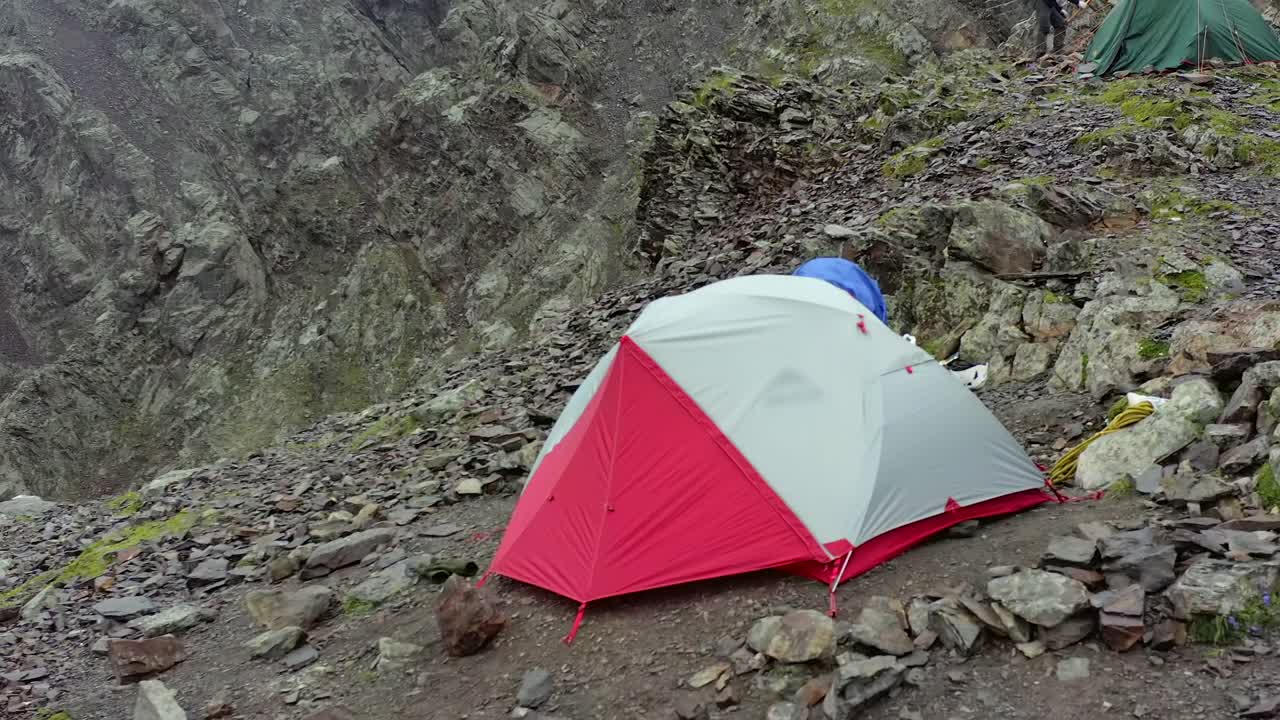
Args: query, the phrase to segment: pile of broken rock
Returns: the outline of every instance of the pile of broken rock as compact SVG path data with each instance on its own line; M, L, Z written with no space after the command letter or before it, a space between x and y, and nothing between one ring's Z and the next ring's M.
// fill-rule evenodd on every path
M1261 528L1280 527L1280 519L1251 519L1222 522L1198 518L1120 527L1099 521L1080 524L1073 535L1052 538L1037 568L990 567L987 588L955 587L903 601L885 597L870 597L853 623L838 622L816 611L783 609L754 623L744 641L726 637L719 649L722 659L687 679L693 691L677 706L675 715L683 720L707 718L712 703L724 707L738 703L734 680L748 675L756 688L781 698L768 710L768 720L846 719L856 717L869 702L928 681L923 667L945 658L966 659L991 644L1007 642L1028 658L1063 650L1094 636L1118 652L1144 645L1155 650L1168 650L1194 639L1213 642L1238 641L1237 652L1246 655L1268 649L1261 637L1280 615L1271 611L1270 594L1277 582L1277 565L1257 558L1276 555L1275 533ZM1057 675L1067 681L1088 677L1087 659L1066 656L1059 661Z

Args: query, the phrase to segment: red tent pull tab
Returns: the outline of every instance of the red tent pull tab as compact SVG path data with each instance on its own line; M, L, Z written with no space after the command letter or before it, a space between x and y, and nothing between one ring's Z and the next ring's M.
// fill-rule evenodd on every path
M857 325L858 328L862 334L869 334L865 321L865 316L862 314L857 314L859 319Z
M913 366L908 365L905 369L908 374L914 374L914 371Z
M576 637L578 633L584 618L585 610L587 606L587 602L582 602L579 607L573 624L569 633L562 641L567 645L571 645Z
M945 509L946 513L954 513L959 511L961 507L957 501L953 498L949 497L946 504Z

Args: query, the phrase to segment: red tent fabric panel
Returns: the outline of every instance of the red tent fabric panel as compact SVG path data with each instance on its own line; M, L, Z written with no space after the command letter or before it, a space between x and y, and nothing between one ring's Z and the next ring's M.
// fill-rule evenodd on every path
M739 452L676 383L634 342L625 337L608 375L574 428L544 459L521 498L491 570L583 602L653 588L807 561L821 562L829 558L806 529Z
M843 582L864 573L902 553L932 536L960 523L976 519L1015 513L1052 500L1048 494L1039 489L1029 489L980 502L964 507L949 498L944 512L909 524L880 535L855 548L852 557L839 580ZM790 572L827 583L832 582L844 563L844 558L838 557L829 561L798 563L783 569Z

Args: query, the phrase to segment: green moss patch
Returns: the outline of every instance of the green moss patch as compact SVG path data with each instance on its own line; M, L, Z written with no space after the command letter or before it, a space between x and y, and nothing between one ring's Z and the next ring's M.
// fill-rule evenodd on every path
M904 149L890 157L882 166L882 172L885 176L899 179L913 176L922 172L927 168L929 160L944 144L943 138L935 137Z
M179 535L186 532L196 525L198 517L192 510L185 510L167 519L134 524L120 530L111 532L84 548L78 556L64 567L47 571L31 578L17 587L0 594L0 607L11 606L50 585L64 585L94 579L104 574L113 562L115 553L166 537Z
M142 499L138 492L128 492L109 499L106 503L107 507L113 511L117 516L126 517L131 517L141 510L144 506Z
M1200 303L1208 297L1208 286L1203 272L1198 270L1188 270L1176 273L1159 276L1159 280L1178 291L1183 300L1190 303Z
M356 436L353 440L350 447L352 451L358 450L371 441L390 442L403 438L421 427L420 423L412 414L401 416L387 416L377 421Z
M1138 342L1138 354L1140 358L1150 360L1158 359L1168 357L1170 353L1170 347L1169 343L1155 340L1151 338L1144 338Z
M343 603L343 611L346 615L357 616L366 615L371 613L378 607L375 603L365 600L353 597L347 597Z
M1270 510L1280 505L1280 482L1278 482L1272 465L1268 462L1263 465L1256 478L1256 490L1260 497L1264 509Z

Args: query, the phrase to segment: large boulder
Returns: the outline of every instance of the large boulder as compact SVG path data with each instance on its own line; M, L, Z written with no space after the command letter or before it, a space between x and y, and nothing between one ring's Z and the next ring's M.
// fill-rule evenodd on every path
M948 254L952 257L969 260L997 274L1032 272L1044 262L1053 232L1051 227L1040 218L997 201L966 202L956 206L948 243Z
M1215 311L1211 316L1186 321L1176 326L1169 347L1173 358L1171 368L1183 373L1205 371L1212 369L1212 355L1243 350L1270 350L1280 344L1280 301L1237 301Z
M1071 390L1087 391L1096 395L1115 389L1131 389L1141 375L1154 371L1164 359L1152 349L1160 346L1151 340L1152 331L1176 313L1181 302L1176 292L1149 278L1130 278L1108 277L1100 283L1094 298L1083 307L1054 367L1054 383Z
M1117 481L1137 478L1152 465L1187 446L1199 436L1203 427L1217 417L1223 407L1222 397L1209 380L1197 379L1177 385L1170 401L1162 405L1155 413L1134 425L1096 440L1087 447L1078 460L1075 478L1077 484L1084 489L1105 488Z

